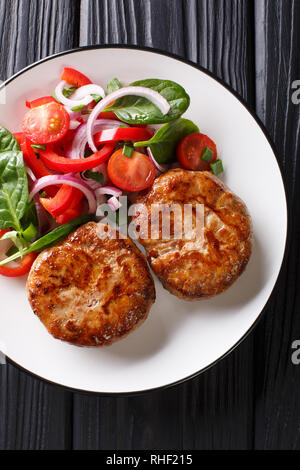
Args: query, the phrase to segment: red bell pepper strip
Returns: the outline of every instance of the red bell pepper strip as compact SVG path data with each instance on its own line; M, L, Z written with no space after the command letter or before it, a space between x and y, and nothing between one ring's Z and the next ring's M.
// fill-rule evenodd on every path
M51 96L46 96L30 101L26 101L26 106L31 109L36 107L41 106L48 103L53 102L57 103L57 101Z
M35 177L38 179L44 176L47 176L52 174L45 166L41 160L37 156L31 146L31 142L24 136L23 140L21 143L21 149L23 153L23 157L25 165L27 165L32 171ZM57 193L58 189L54 186L48 186L46 191L48 195L53 197Z
M61 78L61 80L65 81L70 85L74 86L78 88L92 83L90 79L80 72L72 68L64 68Z
M52 185L45 188L45 192L53 199L41 198L41 202L48 212L55 217L64 212L68 207L74 197L78 202L82 196L82 192L68 185L62 185L59 189ZM25 164L33 171L34 175L38 178L52 174L45 166L42 161L38 159L34 151L31 146L31 142L25 138L24 134L18 133L23 136L23 141L21 138L21 147Z
M30 270L35 259L37 255L37 254L33 252L24 256L19 265L14 267L4 266L0 266L0 275L2 275L8 277L18 277L26 275Z
M57 223L62 224L63 224L67 223L75 218L80 216L82 214L83 206L83 201L81 200L75 207L71 207L68 209L61 215L56 218Z
M113 152L114 148L114 144L106 144L103 148L89 157L80 159L71 159L61 156L56 153L49 147L45 150L39 150L40 157L47 166L53 170L66 173L78 172L83 171L94 168L99 165L106 162L109 158Z
M68 209L74 205L78 204L82 198L82 192L79 190L68 185L63 184L57 193L53 198L40 198L40 201L44 208L55 218L62 214Z
M124 140L141 141L149 140L153 135L154 131L146 128L128 127L124 128L110 129L104 130L96 133L94 137L94 141L96 146L102 144L112 142L120 141Z

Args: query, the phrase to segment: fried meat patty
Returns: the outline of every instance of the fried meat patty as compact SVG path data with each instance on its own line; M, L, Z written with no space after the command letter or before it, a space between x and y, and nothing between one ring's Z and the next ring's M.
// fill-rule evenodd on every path
M233 284L246 267L251 253L252 234L251 227L251 220L244 203L227 187L216 177L209 172L191 171L176 169L165 173L156 179L152 187L138 198L136 202L143 205L148 211L139 210L133 219L139 235L139 242L145 247L148 260L154 272L160 279L164 287L173 294L185 300L198 300L214 296L222 292ZM182 219L176 211L164 214L163 222L158 210L158 205L163 204L167 206L174 205L181 208ZM193 224L185 226L184 204L190 204ZM202 209L202 231L196 230L196 222L201 216ZM170 228L170 236L167 240L163 232L168 224ZM182 236L178 239L178 228L182 229Z
M109 226L105 228L106 238L99 237L98 228L105 225L90 222L70 234L65 241L42 252L33 264L27 283L28 297L33 310L54 337L77 345L88 346L97 346L108 345L132 331L145 320L151 307L155 300L155 290L153 281L145 258L131 240L120 235ZM113 232L118 234L118 239L113 238Z

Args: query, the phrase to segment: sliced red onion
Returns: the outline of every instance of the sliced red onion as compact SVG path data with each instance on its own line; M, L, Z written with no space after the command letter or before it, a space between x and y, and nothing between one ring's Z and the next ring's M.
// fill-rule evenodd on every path
M105 97L105 93L102 87L98 85L94 84L89 84L79 88L73 93L72 98L74 100L79 100L85 98L85 97L93 94L95 95L99 95L103 98Z
M104 186L94 191L96 196L101 195L109 195L119 197L122 193L122 191L118 188L110 186Z
M70 108L76 107L79 106L86 106L92 102L93 101L93 97L91 95L87 95L84 97L80 99L75 100L75 99L66 98L63 93L63 89L64 89L66 85L66 81L61 81L57 86L55 89L55 94L58 100L64 105Z
M114 211L116 211L121 207L121 203L120 202L117 198L118 197L114 196L112 197L108 200L108 204L110 208Z
M139 87L129 86L117 90L111 93L101 100L95 107L89 117L87 124L87 135L88 143L92 151L96 153L97 149L93 139L95 122L99 114L110 104L115 100L122 97L127 96L138 96L146 98L159 108L163 115L167 114L170 109L170 105L166 99L159 93L149 88L143 87Z
M67 152L67 157L74 158L84 158L85 149L87 144L87 123L83 123L78 129L73 140L71 150ZM100 119L95 122L93 133L96 133L103 130L108 129L115 129L120 126L120 122L115 120L104 119Z
M70 130L74 130L78 128L81 124L77 120L73 119L71 121L70 119L70 124L69 128Z
M95 213L97 205L95 194L87 184L83 181L70 175L49 175L36 180L32 187L29 197L29 201L40 191L44 188L50 185L65 184L69 185L78 189L85 195L88 201L89 207L89 213Z
M150 148L151 147L147 147L147 152L149 157L156 168L160 173L163 173L167 171L170 167L169 165L163 164L165 165L160 165L155 159Z
M32 182L33 182L37 179L36 178L32 171L29 167L26 166L25 169L26 167L26 171L28 175Z

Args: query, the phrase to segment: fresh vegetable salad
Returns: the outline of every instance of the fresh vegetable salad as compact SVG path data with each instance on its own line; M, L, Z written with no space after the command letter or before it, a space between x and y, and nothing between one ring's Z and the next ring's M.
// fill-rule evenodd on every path
M152 79L140 80L124 87L116 77L111 80L105 90L80 72L71 68L64 68L60 81L51 95L41 97L32 101L26 101L26 110L20 132L12 133L0 125L0 233L1 245L0 274L7 276L21 276L28 273L38 252L62 238L79 225L101 216L99 205L106 201L111 211L117 212L120 208L119 196L151 187L155 178L170 168L179 167L192 170L209 170L217 175L223 171L222 162L218 158L216 145L210 138L200 132L196 124L181 117L190 105L190 97L180 85L170 80Z

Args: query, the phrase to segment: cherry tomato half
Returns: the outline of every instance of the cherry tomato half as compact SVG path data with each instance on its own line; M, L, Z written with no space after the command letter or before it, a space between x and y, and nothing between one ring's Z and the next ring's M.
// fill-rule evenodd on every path
M144 154L135 151L130 158L124 155L123 154L123 149L118 149L111 157L108 162L108 175L113 184L123 190L134 192L140 191L151 186L155 178L155 168L150 159Z
M50 103L30 109L25 115L23 122L23 129L26 136L28 138L33 142L39 144L44 144L56 142L64 137L69 129L70 121L70 117L64 107L58 103L50 102Z
M215 143L207 136L203 134L199 133L193 133L188 135L183 139L182 139L177 148L177 156L178 160L182 167L187 169L204 171L205 170L210 171L210 164L202 159L202 157L205 147L209 148L213 153L213 155L210 163L211 163L217 159L217 149Z

